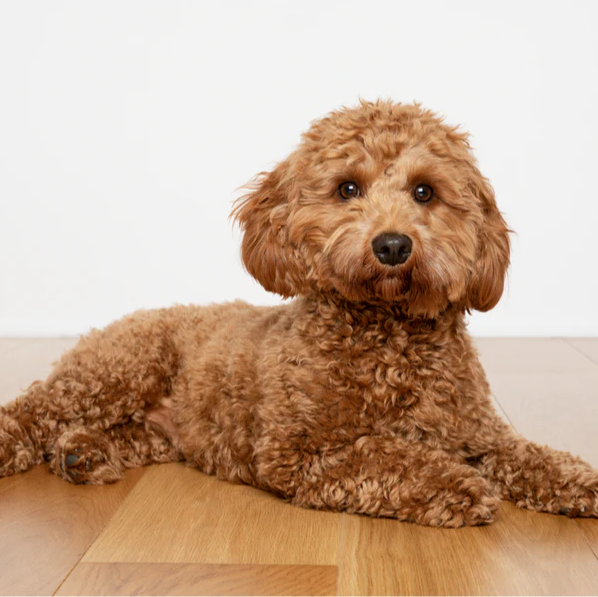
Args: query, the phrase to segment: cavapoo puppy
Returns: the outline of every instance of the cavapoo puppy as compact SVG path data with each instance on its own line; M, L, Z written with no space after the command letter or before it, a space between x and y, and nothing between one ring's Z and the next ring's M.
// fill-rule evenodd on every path
M598 516L598 472L577 457L529 442L515 432L497 415L491 403L489 387L463 320L467 310L489 311L500 299L509 258L508 228L497 208L491 186L479 171L465 135L420 106L380 101L337 111L313 123L296 150L270 173L263 173L234 207L233 216L243 229L242 256L247 271L268 290L295 300L277 307L257 307L241 302L203 307L183 306L134 313L100 331L94 330L62 357L47 381L33 383L18 399L0 409L0 476L12 475L49 459L52 472L73 483L103 484L119 480L125 468L182 460L220 478L268 490L300 506L390 517L432 526L453 527L490 523L503 498L532 510L576 516Z

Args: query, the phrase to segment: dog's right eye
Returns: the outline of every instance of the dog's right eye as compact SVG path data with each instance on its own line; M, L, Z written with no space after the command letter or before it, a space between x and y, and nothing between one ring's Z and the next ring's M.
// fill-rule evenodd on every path
M434 195L434 190L428 185L424 184L420 184L415 187L414 192L414 197L418 202L422 203L426 203L430 202Z
M351 181L346 181L340 184L337 191L339 195L343 200L347 200L355 198L360 195L360 190L358 186L355 182Z

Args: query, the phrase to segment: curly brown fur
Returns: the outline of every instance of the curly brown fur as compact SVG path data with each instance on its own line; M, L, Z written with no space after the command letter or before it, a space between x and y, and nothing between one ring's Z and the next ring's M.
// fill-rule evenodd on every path
M487 180L480 174L465 135L418 105L362 102L358 107L335 112L314 123L297 149L271 172L262 174L232 212L244 231L242 254L247 270L267 289L296 300L276 308L255 307L241 302L206 307L184 306L135 314L82 338L74 349L63 356L46 382L36 382L18 399L0 410L0 476L11 475L49 458L52 470L73 483L104 483L116 481L126 467L185 459L209 474L269 490L300 506L392 517L434 526L454 527L491 522L502 498L534 510L578 516L598 516L598 472L576 457L528 442L503 422L493 409L487 381L464 325L466 310L490 310L500 299L509 259L508 231ZM382 263L372 248L372 239L383 233L400 233L412 239L411 255L401 264ZM414 188L422 183L434 188L434 198L426 204L414 200ZM336 191L343 181L355 182L362 193L346 201Z

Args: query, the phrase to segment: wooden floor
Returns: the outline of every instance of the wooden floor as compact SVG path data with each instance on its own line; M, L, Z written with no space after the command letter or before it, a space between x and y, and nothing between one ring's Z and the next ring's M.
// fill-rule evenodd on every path
M576 520L524 511L503 502L498 520L489 527L437 530L394 521L302 510L255 489L220 482L184 465L174 464L129 471L124 481L108 487L73 486L59 480L44 467L0 481L0 594L174 594L325 594L576 594L598 594L598 520ZM516 429L535 440L577 453L598 467L598 339L483 339L478 342L499 408ZM49 363L75 342L69 339L52 340L0 340L0 404L9 400L30 382L49 373Z

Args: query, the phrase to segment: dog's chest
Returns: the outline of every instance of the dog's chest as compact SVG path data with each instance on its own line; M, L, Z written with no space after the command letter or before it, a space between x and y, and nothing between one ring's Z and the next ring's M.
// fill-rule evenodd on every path
M317 354L307 362L313 373L312 393L317 396L318 414L323 426L330 429L338 429L340 433L389 433L420 437L434 427L435 421L441 420L448 429L460 426L459 410L463 384L467 381L461 357L444 335L431 338L425 333L413 334L394 322L375 322L357 329L341 325L336 333L316 339Z

